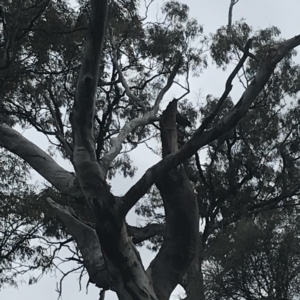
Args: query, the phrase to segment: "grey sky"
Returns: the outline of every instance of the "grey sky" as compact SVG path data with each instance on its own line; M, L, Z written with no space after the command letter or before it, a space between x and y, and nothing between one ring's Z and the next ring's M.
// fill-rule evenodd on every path
M290 38L300 33L300 20L299 16L300 8L300 4L299 0L240 0L238 4L234 8L233 21L245 18L248 24L255 29L261 29L273 25L277 26L281 29L283 38ZM229 0L181 0L190 6L190 12L191 16L198 19L199 23L204 25L204 29L206 34L213 32L220 26L227 24ZM55 291L56 283L58 279L50 275L43 278L38 284L31 286L24 284L20 285L18 289L8 287L0 293L0 298L3 300L17 299L26 300L56 300L58 295ZM223 91L226 79L230 71L230 67L225 73L213 65L209 65L208 69L204 73L201 77L192 79L191 87L192 91L188 98L192 100L199 91L203 101L208 93L219 97ZM154 155L145 147L134 151L132 157L139 170L134 180L125 180L121 178L116 178L113 182L112 190L116 194L123 194L143 173L149 167L160 159ZM80 293L76 276L71 276L65 280L63 288L63 299L81 300L90 299L94 300L99 299L99 290L95 288L91 285L87 296L85 292L85 285L87 278L83 282L83 288ZM33 131L25 132L25 136L45 149L47 144L45 138ZM153 255L146 250L142 250L142 256L147 266ZM231 95L236 100L239 98L241 89L235 86ZM129 223L136 225L137 221L133 214L130 214ZM159 8L161 1L156 0L153 4L153 8ZM111 294L107 294L106 300L118 299ZM169 95L171 100L172 90L166 97L167 101ZM66 169L71 167L63 162Z

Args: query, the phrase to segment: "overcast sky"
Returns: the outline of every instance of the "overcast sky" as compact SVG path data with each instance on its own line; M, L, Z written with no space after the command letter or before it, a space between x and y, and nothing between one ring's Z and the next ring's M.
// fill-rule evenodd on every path
M262 29L274 25L281 29L283 38L290 38L300 33L300 20L299 16L300 8L300 4L299 0L240 0L238 4L234 8L233 21L245 18L247 23L255 29ZM222 25L226 25L228 17L228 7L231 0L187 0L182 2L188 4L190 8L190 15L195 18L204 26L204 30L206 34L213 32ZM55 291L56 283L59 278L51 276L44 276L38 284L31 286L24 284L20 285L18 289L8 287L0 293L1 300L14 300L18 299L25 300L56 300L58 295ZM226 79L231 70L230 67L225 73L211 64L200 78L192 79L191 87L192 91L188 99L192 100L196 98L196 94L200 92L201 98L203 101L208 93L216 96L220 96L224 89ZM62 300L87 300L99 300L99 290L90 285L87 296L85 286L87 278L83 281L83 289L79 293L79 287L75 275L64 280ZM146 169L160 159L154 155L144 147L144 148L134 151L132 155L134 162L139 168L135 181L141 176ZM115 194L122 194L126 192L134 181L117 178L113 183L112 189ZM26 137L35 142L42 148L46 148L46 139L42 137L33 131L23 133ZM146 250L142 250L142 256L147 267L153 255ZM235 101L239 98L241 89L235 86L231 94ZM138 224L136 218L131 214L129 218L129 222L134 225ZM105 299L110 300L118 299L112 293L108 293ZM155 9L160 7L161 1L155 0L153 4ZM63 164L66 168L70 168L70 165ZM171 100L172 91L169 96Z

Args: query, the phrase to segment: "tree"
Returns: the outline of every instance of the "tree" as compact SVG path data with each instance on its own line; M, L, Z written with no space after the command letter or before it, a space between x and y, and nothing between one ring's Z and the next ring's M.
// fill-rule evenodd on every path
M300 35L287 40L278 40L279 29L271 28L255 32L243 21L232 24L232 12L235 1L230 1L228 26L220 28L213 37L210 46L212 57L219 66L224 67L235 58L239 61L228 78L224 93L220 98L208 97L206 106L201 110L201 123L198 127L199 114L184 98L189 91L188 81L190 73L199 73L206 64L204 49L193 47L193 42L198 40L203 48L209 43L197 21L188 19L188 6L174 1L165 3L162 10L164 18L157 22L148 22L140 15L135 1L109 2L103 0L79 1L80 9L76 11L62 1L44 1L24 0L19 3L6 1L1 8L1 104L0 146L18 156L39 173L51 184L51 188L41 191L67 232L74 240L91 282L103 290L112 289L120 299L167 299L178 283L186 288L188 299L204 298L205 292L202 269L208 247L216 234L232 226L247 215L258 215L261 211L297 205L299 189L298 174L298 105L282 110L282 101L286 95L295 97L299 90L299 67L292 62L294 50L300 43ZM162 160L153 166L121 198L113 195L108 180L119 170L126 176L133 176L135 170L127 153L150 138L160 138L162 147ZM61 154L73 164L75 173L68 172L56 163L53 158L13 129L14 124L30 125L47 136ZM140 213L154 215L154 205L164 207L164 217L161 224L149 224L141 228L127 226L125 218L130 209L147 197L151 199L151 204L138 207ZM150 238L155 244L159 252L145 271L135 243L140 243ZM229 98L233 80L242 69L245 89L239 101L235 102ZM160 111L163 98L174 83L183 88L183 94L170 102L166 109ZM198 152L207 145L207 163L201 164ZM199 217L205 221L205 231L199 235ZM188 116L187 129L181 121L182 114Z
M273 213L265 213L254 219L243 219L235 226L218 235L212 243L208 252L211 260L206 271L207 298L220 299L296 299L299 295L299 254L298 221L290 210L290 216Z
M29 272L29 284L36 283L44 273L57 268L57 261L59 257L59 264L75 261L80 264L75 268L68 271L76 271L84 273L84 267L80 260L80 256L77 251L72 249L73 240L72 238L68 236L64 226L55 220L53 212L49 209L45 208L46 197L52 194L56 201L60 202L60 197L47 188L41 192L39 188L33 185L28 185L27 182L30 176L28 167L21 159L2 149L0 163L1 161L0 174L1 178L0 199L0 265L1 269L0 276L0 288L7 284L17 286L17 277ZM72 250L70 254L69 258L65 258L61 253L61 249L68 249ZM57 290L61 292L62 279L68 274L64 273ZM32 270L40 271L33 274Z

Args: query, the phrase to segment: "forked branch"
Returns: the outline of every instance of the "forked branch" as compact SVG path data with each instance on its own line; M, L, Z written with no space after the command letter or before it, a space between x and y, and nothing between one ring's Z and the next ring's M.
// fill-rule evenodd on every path
M218 102L215 108L211 114L205 118L196 133L200 135L206 129L213 120L218 113L224 102L232 89L232 82L235 77L238 73L240 69L241 69L249 54L249 48L250 50L252 40L250 38L246 43L245 47L244 54L237 65L232 72L226 81L225 90Z
M151 110L146 112L143 117L134 119L124 125L117 137L114 137L110 139L111 144L111 148L109 152L104 155L102 159L101 166L105 173L106 174L111 163L116 157L122 149L122 144L126 138L132 131L138 127L147 125L148 124L159 119L157 115L161 101L166 93L171 87L178 72L181 65L182 59L180 55L176 64L172 70L167 80L167 82L158 95L155 101L155 103Z
M238 102L231 111L218 122L214 127L202 132L198 132L199 129L194 133L191 139L176 152L166 156L164 159L147 170L140 180L133 186L129 190L122 198L123 204L123 214L126 214L135 204L148 190L154 183L160 180L165 173L183 162L194 154L201 148L220 137L236 126L239 121L244 117L253 102L270 78L273 73L276 66L291 50L300 45L300 35L296 36L279 44L278 44L267 51L260 61L258 70L255 78L247 88Z
M232 20L233 6L240 0L231 0L230 7L229 5L228 22L228 31L230 34L232 38L234 43L238 48L238 49L244 53L249 52L249 48L248 50L247 49L243 47L242 43L238 37L237 36L232 27ZM257 62L259 62L259 60L254 54L250 53L248 53L248 56L255 60Z
M79 248L84 260L84 264L89 274L91 281L95 283L99 287L105 287L109 286L109 279L107 267L104 258L102 254L100 243L95 230L85 224L78 219L75 214L73 210L69 207L64 207L58 204L50 198L48 196L47 200L50 205L54 210L66 227L68 232L76 241L78 248Z

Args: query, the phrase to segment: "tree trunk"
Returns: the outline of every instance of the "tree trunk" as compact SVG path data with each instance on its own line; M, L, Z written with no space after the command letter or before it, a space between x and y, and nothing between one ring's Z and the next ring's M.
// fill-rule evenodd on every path
M198 250L196 256L187 272L186 279L185 289L187 295L186 300L205 300L204 288L203 281L202 264L203 260L203 249L201 241L199 237L198 244Z
M164 175L162 179L156 183L162 197L165 209L166 223L166 229L164 237L164 242L158 254L151 264L147 273L151 274L156 294L160 300L168 300L172 292L187 271L197 252L197 241L199 233L198 208L196 197L183 165L180 165ZM164 112L161 121L162 154L165 156L177 150L177 130L176 125L177 101L172 101Z

